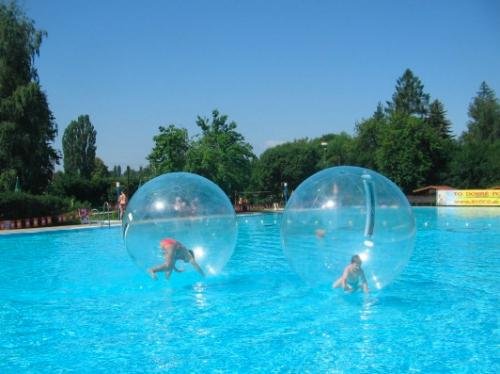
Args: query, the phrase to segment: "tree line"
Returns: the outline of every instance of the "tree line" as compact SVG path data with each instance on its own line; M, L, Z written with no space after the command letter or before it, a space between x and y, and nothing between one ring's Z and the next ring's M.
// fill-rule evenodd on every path
M46 33L36 29L35 25L14 2L0 4L0 194L8 194L18 188L30 195L63 197L73 204L85 204L100 208L105 201L115 201L118 190L126 188L129 196L144 182L160 174L177 171L188 171L207 177L219 185L231 199L241 196L276 199L282 193L285 182L291 191L308 177L323 168L340 165L356 165L376 170L391 179L407 193L420 186L445 184L460 188L487 188L500 184L500 103L492 89L483 81L469 106L467 130L457 138L453 136L444 104L427 93L422 82L410 69L406 69L397 81L391 99L376 106L372 116L355 124L353 134L329 133L317 138L298 139L267 149L258 157L238 129L237 123L215 109L209 117L198 116L195 121L200 133L191 136L186 129L172 124L160 126L154 138L154 147L146 158L149 164L136 170L115 166L110 170L96 154L97 133L89 115L80 115L65 128L62 140L62 154L52 146L58 129L40 83L34 62ZM55 172L55 167L62 159L64 171Z

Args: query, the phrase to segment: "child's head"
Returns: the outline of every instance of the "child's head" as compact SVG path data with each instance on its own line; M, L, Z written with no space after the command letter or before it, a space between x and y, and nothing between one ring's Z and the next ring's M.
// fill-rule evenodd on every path
M351 263L354 264L354 263L358 265L361 265L362 262L360 256L356 254L357 255L353 255L351 259Z

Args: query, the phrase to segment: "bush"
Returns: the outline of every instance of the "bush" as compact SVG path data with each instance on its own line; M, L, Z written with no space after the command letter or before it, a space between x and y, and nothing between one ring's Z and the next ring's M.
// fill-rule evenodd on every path
M49 187L49 191L52 195L69 197L78 202L84 203L95 208L101 208L106 200L108 202L108 189L112 186L110 181L106 179L95 178L91 180L85 179L78 176L72 175L65 173L58 173ZM115 198L113 194L113 202Z
M21 192L6 192L4 193L0 193L0 220L17 219L44 216L53 216L67 212L72 209L70 201L56 196L46 195L33 195Z

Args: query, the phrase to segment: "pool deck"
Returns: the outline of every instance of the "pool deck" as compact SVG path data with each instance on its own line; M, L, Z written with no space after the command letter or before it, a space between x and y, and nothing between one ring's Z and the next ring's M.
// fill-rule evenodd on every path
M88 224L81 224L58 226L39 227L33 228L14 229L6 230L0 230L0 236L5 235L28 234L38 233L43 232L53 232L60 231L79 230L84 229L103 228L107 228L109 224L93 223ZM121 226L121 221L117 220L110 221L109 227L114 227Z
M107 223L91 223L87 224L62 225L58 226L50 226L31 228L0 230L0 236L12 235L21 234L31 234L45 232L54 232L61 231L80 230L85 229L104 228L109 227ZM238 212L237 216L253 215L265 213L281 213L285 210L282 208L274 209L271 208L267 209L262 209L253 211L243 212ZM112 227L117 227L121 226L121 220L111 220L109 226Z

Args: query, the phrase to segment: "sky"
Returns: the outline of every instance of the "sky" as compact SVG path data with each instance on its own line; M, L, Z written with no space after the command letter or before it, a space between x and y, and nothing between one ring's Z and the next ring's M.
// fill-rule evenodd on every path
M215 108L237 123L237 130L259 155L268 147L284 142L342 132L354 135L355 124L372 115L378 103L390 100L398 79L408 67L422 82L426 93L444 104L454 135L459 136L467 127L468 107L483 80L500 96L500 2L493 0L416 0L288 1L150 0L139 1L97 0L17 0L28 17L34 20L36 28L48 31L35 65L59 130L54 148L62 150L61 139L66 126L80 115L88 114L97 132L97 154L109 168L118 165L136 168L147 165L146 158L154 146L153 137L159 133L158 127L172 125L188 129L189 137L201 133L196 124L197 116L208 117Z

